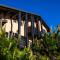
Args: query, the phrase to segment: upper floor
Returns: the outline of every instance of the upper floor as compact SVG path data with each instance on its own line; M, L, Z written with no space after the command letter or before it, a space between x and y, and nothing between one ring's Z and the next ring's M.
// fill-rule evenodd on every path
M23 11L18 10L16 9L3 6L0 6L0 24L4 29L5 27L5 31L9 33L10 32L12 31L14 33L19 33L20 32L21 36L25 36L27 33L26 32L28 31L28 35L32 32L34 32L34 36L35 35L43 30L43 31L48 32L50 31L50 28L48 26L41 17L41 16L34 14ZM19 28L19 26L20 26L20 27ZM19 30L20 30L21 31L19 31Z

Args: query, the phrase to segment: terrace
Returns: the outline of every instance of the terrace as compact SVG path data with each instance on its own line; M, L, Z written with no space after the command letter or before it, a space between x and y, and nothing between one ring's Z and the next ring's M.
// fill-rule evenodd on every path
M16 9L3 6L0 6L0 26L4 28L5 28L5 30L8 35L8 37L11 36L11 37L14 36L20 39L22 39L23 36L26 41L26 46L28 46L28 42L31 41L32 41L32 45L36 36L37 37L41 38L41 33L39 32L43 31L48 32L50 31L50 28L48 26L41 17L41 16L31 13L23 11L18 10Z

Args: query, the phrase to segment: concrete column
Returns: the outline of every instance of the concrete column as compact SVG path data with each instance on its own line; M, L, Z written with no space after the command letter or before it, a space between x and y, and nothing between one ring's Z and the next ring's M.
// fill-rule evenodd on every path
M4 20L3 12L2 14L1 12L0 19L0 28L2 28L2 20Z
M0 19L0 29L2 26L2 19Z
M26 12L25 17L25 22L24 31L24 35L26 38L26 47L28 47L28 41L29 43L28 38L28 17Z
M41 31L41 21L40 20L38 21L39 31Z
M19 12L18 17L18 39L22 38L21 37L20 33L21 27L21 12Z
M11 19L11 30L10 34L11 32L11 38L13 34L12 28L13 28L12 17Z
M39 25L38 18L37 16L36 23L37 29L37 33L40 33L38 32L39 30Z
M41 19L40 21L39 17L37 17L37 23L38 35L39 33L40 32L42 28L41 27Z
M31 27L32 39L32 44L34 44L34 15L31 15Z

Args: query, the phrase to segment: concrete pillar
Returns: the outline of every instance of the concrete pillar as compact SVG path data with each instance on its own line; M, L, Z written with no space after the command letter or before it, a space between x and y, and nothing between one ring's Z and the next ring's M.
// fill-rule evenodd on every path
M37 32L39 35L39 23L38 18L37 16L36 20Z
M12 17L11 19L11 30L10 34L11 32L11 38L13 34L12 28L13 28Z
M34 44L34 15L31 15L31 27L32 39L32 44Z
M20 33L21 25L21 12L19 12L18 17L18 39L22 38L21 37Z
M42 21L38 20L39 31L41 31L41 22Z
M2 26L2 19L0 19L0 29Z
M0 28L2 28L2 20L4 20L4 16L2 12L0 15Z
M28 38L28 17L26 12L25 17L25 24L24 31L24 35L26 38L26 47L28 47L28 41L29 43Z

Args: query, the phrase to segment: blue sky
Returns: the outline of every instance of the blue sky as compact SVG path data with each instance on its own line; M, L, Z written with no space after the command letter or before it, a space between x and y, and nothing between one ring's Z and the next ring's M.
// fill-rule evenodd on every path
M48 25L49 27L52 26L53 27L58 25L59 23L60 25L60 1L58 0L0 0L0 5L3 5L12 7L22 10L33 13L40 15Z

